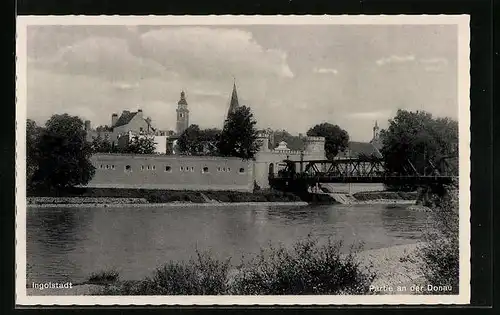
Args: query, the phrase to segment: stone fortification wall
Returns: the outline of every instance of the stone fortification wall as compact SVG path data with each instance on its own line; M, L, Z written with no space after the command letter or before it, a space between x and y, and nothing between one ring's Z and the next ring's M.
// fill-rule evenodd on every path
M91 157L92 164L96 167L96 173L92 180L88 183L87 187L100 188L134 188L157 189L186 190L219 190L252 191L253 187L254 168L252 161L244 161L238 158L212 157L176 156L166 155L139 155L117 154L96 154Z

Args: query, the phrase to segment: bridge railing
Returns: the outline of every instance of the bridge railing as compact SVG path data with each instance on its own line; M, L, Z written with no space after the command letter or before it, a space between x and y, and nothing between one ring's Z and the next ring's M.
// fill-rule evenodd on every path
M393 177L397 176L402 177L441 177L458 176L457 172L450 172L451 167L439 169L429 162L433 169L420 174L409 160L406 166L402 168L406 170L406 174L397 174L388 172L385 167L384 161L379 158L366 158L353 159L310 161L295 161L285 160L285 167L278 172L277 177L296 177L300 175L302 177L328 176L337 177L357 177L361 176L370 177Z

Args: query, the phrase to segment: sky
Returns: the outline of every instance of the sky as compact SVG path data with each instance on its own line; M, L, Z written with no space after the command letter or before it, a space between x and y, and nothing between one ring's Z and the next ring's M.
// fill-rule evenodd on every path
M457 27L453 25L262 25L186 26L28 26L27 58L27 116L42 125L53 114L69 113L91 121L93 127L110 123L112 113L140 109L152 119L154 126L162 130L175 130L176 109L181 90L186 92L191 124L197 124L202 128L221 127L228 108L234 80L237 86L240 104L250 106L260 128L284 129L293 134L304 133L315 124L326 122L338 125L347 131L353 141L370 141L375 120L384 129L398 109L425 110L436 116L458 119L457 68Z

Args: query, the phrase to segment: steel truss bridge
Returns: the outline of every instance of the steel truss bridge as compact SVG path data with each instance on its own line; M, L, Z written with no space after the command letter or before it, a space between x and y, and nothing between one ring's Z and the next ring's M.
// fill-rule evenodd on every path
M458 164L452 161L457 159L453 157L446 157L441 159L436 165L428 160L422 172L418 172L415 166L408 160L402 162L401 167L403 171L397 174L387 172L383 160L379 158L371 157L356 158L332 160L304 160L300 161L284 160L281 166L283 167L276 173L270 170L269 175L269 182L272 187L285 190L294 189L294 186L308 187L323 183L382 183L392 185L419 185L448 184L458 177Z

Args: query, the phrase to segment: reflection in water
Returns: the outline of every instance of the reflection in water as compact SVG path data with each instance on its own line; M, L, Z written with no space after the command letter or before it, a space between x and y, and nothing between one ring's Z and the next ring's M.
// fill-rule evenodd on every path
M159 265L169 260L186 260L193 256L196 249L210 251L220 258L231 257L234 264L259 252L260 248L268 246L270 242L289 246L310 234L323 242L329 238L343 241L347 251L351 244L364 243L365 250L418 242L427 226L428 213L410 211L404 208L388 208L383 205L329 205L327 206L283 207L251 206L226 207L134 208L51 209L47 208L29 209L27 219L27 258L30 269L29 281L70 280L74 282L83 281L90 273L109 268L117 268L122 279L139 279L149 275Z

